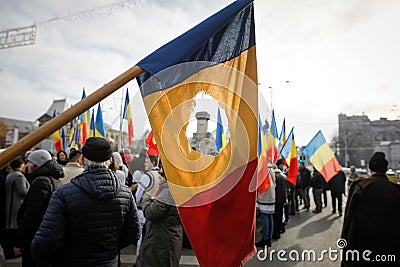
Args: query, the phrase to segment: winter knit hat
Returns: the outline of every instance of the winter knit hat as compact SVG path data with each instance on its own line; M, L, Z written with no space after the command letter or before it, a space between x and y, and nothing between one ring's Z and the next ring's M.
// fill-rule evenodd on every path
M99 137L91 137L87 139L82 151L84 157L95 162L104 162L110 159L112 155L112 151L111 146L107 140L103 138Z
M43 166L46 163L51 160L52 160L52 158L49 152L45 150L36 150L29 154L28 161L39 167Z
M386 173L388 165L388 161L385 158L385 153L381 152L375 152L371 158L369 162L369 169L372 171L379 173Z

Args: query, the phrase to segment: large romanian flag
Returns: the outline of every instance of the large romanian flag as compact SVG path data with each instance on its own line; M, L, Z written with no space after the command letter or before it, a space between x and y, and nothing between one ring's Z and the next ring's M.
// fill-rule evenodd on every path
M303 150L303 152L310 160L312 164L320 174L324 177L327 182L341 170L341 167L328 144L327 143L321 131L318 132L309 143Z
M254 17L254 8L251 0L238 0L182 35L163 46L141 61L137 65L146 70L137 79L172 193L186 231L201 266L239 266L252 257L256 251L254 244L255 214L257 176L257 133L258 121L257 74ZM191 149L186 133L195 96L200 92L205 92L213 97L226 112L230 133L230 142L215 156L205 155Z

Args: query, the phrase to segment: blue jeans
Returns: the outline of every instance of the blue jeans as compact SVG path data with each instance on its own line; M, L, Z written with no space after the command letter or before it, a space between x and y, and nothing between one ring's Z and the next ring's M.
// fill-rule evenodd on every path
M272 237L274 224L273 219L273 214L269 214L261 213L262 220L263 224L263 239L271 239Z

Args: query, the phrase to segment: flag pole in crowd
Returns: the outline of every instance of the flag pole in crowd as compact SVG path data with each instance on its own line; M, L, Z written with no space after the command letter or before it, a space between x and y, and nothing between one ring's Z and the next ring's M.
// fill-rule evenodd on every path
M135 65L97 90L87 97L63 112L43 125L21 139L19 141L0 153L0 167L2 167L16 157L33 147L40 142L45 139L63 126L67 124L75 118L113 93L127 83L138 76L144 70L140 67Z

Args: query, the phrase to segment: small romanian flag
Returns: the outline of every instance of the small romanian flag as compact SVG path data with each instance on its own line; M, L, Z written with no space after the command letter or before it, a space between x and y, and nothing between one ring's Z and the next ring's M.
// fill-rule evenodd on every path
M341 167L333 153L331 149L327 143L321 131L318 132L309 143L303 150L303 152L309 159L312 164L315 168L324 178L327 182L341 170Z
M95 123L95 136L97 137L101 137L105 138L106 137L104 125L103 120L101 106L99 102L98 106Z
M95 130L96 132L95 125L94 108L91 113L91 115L90 124L88 137L95 137Z
M88 126L90 119L90 111L88 110L79 116L80 124L80 133L82 144L83 145L84 145L88 137ZM83 87L83 91L81 100L85 99L86 97L85 89Z
M55 148L57 152L61 150L63 150L63 141L60 135L60 131L58 130L53 133L53 140L55 147ZM54 110L53 114L53 118L57 117L56 116L56 110Z
M276 142L278 138L278 135L276 123L274 112L274 109L272 112L272 117L270 129L268 136L267 150L267 154L268 160L272 162L274 164L277 162L278 158L278 150Z
M266 149L266 134L264 129L262 126L262 122L260 117L259 115L258 124L259 122L258 131L258 184L257 189L258 193L262 193L270 187L270 181L269 176L268 163Z
M217 119L216 138L215 142L216 148L218 151L226 145L226 138L222 122L222 120L219 106L218 108Z
M298 173L298 166L297 153L295 141L294 136L294 131L293 127L291 131L289 134L287 139L282 148L281 153L282 156L286 163L287 164L285 165L289 167L287 175L289 183L290 182L294 185L296 185L296 180Z
M128 145L131 145L134 136L133 119L132 121L131 107L130 102L128 89L127 88L126 94L124 110L123 115L123 119L126 119L128 123Z

